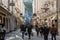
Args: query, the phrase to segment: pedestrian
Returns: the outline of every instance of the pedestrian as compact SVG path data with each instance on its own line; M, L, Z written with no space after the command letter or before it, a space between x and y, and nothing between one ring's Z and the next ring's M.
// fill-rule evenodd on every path
M44 26L40 25L40 31L41 37L43 34L43 27Z
M29 38L27 39L31 39L32 27L33 26L29 25L27 27L28 36Z
M43 31L44 39L44 40L48 40L49 29L47 25L44 25Z
M26 25L25 27L23 23L20 28L21 28L22 36L23 40L24 39L24 35L26 31Z
M53 23L51 30L51 39L53 40L54 37L54 40L56 40L57 30L57 29Z
M6 29L4 23L3 26L3 40L5 39Z
M39 32L40 30L38 26L39 25L35 25L35 29L37 33L37 38L39 36Z
M2 40L2 32L1 27L2 29L2 24L0 24L0 40Z
M1 31L1 38L0 39L3 40L5 39L6 29L4 24L2 24Z

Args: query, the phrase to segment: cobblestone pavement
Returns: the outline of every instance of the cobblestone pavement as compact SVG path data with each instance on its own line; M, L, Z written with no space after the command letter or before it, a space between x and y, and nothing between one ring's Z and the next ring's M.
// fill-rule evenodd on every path
M21 34L20 30L16 30L18 31L14 31L8 34L6 34L5 40L23 40L21 36ZM32 36L30 40L44 40L43 36L41 37L42 36L37 37L36 34L35 30L33 30L34 35L33 38ZM24 40L29 40L28 38L29 37L25 35ZM60 37L58 36L57 35L57 40L60 40ZM47 37L50 39L48 40L51 40L51 36Z

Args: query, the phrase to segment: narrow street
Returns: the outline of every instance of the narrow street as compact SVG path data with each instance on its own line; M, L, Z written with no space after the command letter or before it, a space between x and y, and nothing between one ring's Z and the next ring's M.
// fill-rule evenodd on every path
M0 40L2 40L3 39L3 40L44 40L44 39L47 40L47 36L48 36L48 40L51 40L51 34L52 34L52 39L54 37L55 40L57 38L57 40L60 40L60 0L0 0ZM28 33L31 34L31 31L33 34L31 35L31 39L30 39L30 37L28 37L28 34L27 35L24 35L24 32L27 30ZM39 32L44 34L44 36L42 36L39 34ZM59 35L56 37L56 34L59 34ZM49 36L48 36L49 31L51 34L49 34ZM16 30L16 31L13 31L13 30ZM8 33L5 35L5 33ZM35 31L34 29L36 29ZM36 33L36 31L38 32ZM39 36L37 37L37 35ZM21 39L24 38L24 39ZM21 28L19 29L19 28ZM34 28L32 29L32 28ZM21 31L20 30L21 29ZM6 38L4 39L4 38ZM11 32L12 31L12 32ZM21 32L22 32L22 33ZM23 35L22 34L23 34ZM39 34L39 35L38 34ZM29 35L30 36L30 35ZM22 36L23 36L23 37Z
M21 36L20 30L19 30L12 32L8 34L6 34L5 40L23 40ZM34 36L30 38L32 39L29 40L44 40L43 37L39 36L38 38L36 35L36 33L33 29ZM24 40L28 40L28 36L25 35ZM57 40L60 40L60 37L58 36L57 35ZM49 40L51 40L51 36L49 36Z

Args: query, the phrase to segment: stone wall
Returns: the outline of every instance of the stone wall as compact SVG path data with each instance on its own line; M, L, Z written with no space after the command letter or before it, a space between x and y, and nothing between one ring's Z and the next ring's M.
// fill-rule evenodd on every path
M58 12L58 26L59 36L60 34L60 12ZM57 0L57 10L60 11L60 0Z

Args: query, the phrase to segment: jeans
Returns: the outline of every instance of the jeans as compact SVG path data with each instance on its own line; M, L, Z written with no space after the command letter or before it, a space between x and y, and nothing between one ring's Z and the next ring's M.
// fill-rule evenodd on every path
M37 31L37 36L39 36L39 31Z
M53 40L54 37L54 40L56 40L56 35L54 34L52 34L52 38L51 39Z
M22 37L24 40L24 36L25 32L23 30L22 32Z
M29 40L31 37L31 33L28 33Z
M44 35L44 40L48 40L48 35Z

